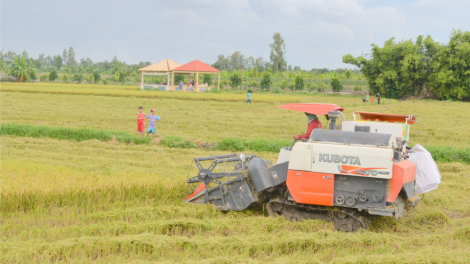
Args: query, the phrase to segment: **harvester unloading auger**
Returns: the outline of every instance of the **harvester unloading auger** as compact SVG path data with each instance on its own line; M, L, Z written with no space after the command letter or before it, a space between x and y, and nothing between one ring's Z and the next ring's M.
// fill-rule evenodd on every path
M199 184L185 200L190 203L201 204L211 204L221 211L240 211L267 203L266 207L270 216L284 216L287 220L319 219L333 222L336 229L349 232L367 228L367 215L379 215L399 218L405 214L405 205L412 207L420 201L420 197L415 195L416 164L406 159L413 154L405 148L409 137L409 125L417 122L413 115L400 115L359 112L354 112L354 121L345 121L341 106L330 104L288 104L279 107L319 115L328 115L330 121L329 130L314 129L308 140L300 142L294 141L291 147L283 148L275 164L255 155L231 154L195 158L194 160L199 170L198 175L187 180L190 185ZM383 122L356 121L357 114L363 120L373 121L378 120ZM336 120L341 116L343 120L342 125L336 125ZM399 122L404 124L389 123Z

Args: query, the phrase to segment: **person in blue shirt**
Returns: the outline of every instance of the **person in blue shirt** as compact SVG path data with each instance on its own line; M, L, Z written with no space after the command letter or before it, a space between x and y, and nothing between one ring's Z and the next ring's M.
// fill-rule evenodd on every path
M250 103L251 105L251 95L250 91L247 91L247 99L246 103Z
M156 138L155 137L156 131L156 122L162 119L160 117L156 115L156 111L157 110L153 109L151 111L152 114L147 116L146 118L150 121L149 124L149 126L147 132L147 137L151 132L152 134L152 139Z

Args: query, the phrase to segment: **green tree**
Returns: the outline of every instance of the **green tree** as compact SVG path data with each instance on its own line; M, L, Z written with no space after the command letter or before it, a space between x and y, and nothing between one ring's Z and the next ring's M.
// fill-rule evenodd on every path
M3 53L3 49L0 53L0 70L6 74L7 75L9 74L10 70L10 68L4 59L5 58L6 58L5 54Z
M68 58L67 65L73 67L77 66L77 62L75 58L75 53L73 47L70 47L68 53Z
M230 75L229 80L230 78L230 84L232 88L236 88L240 86L242 82L242 76L240 72L238 71L233 71Z
M59 69L60 70L63 65L63 61L61 56L59 55L58 55L54 57L54 66L58 68L56 69Z
M184 75L176 75L175 74L174 79L175 84L179 85L180 81L183 81L184 83Z
M468 31L463 32L460 30L456 31L454 30L451 34L449 42L447 45L440 44L429 40L425 42L428 58L431 58L431 67L432 71L429 76L429 86L431 91L441 99L466 100L470 100L470 32Z
M96 71L93 71L92 76L93 74L93 80L95 84L99 82L101 80L101 76L98 70L94 70Z
M300 90L300 91L304 89L305 88L304 79L302 74L297 74L294 80L294 86L295 90Z
M343 86L341 82L337 76L336 76L331 79L331 83L332 91L335 92L339 92L343 90Z
M273 38L274 42L270 45L271 50L270 57L272 68L274 72L278 71L282 71L286 69L287 65L286 59L285 56L285 49L286 45L284 39L281 35L280 33L274 33Z
M63 65L68 65L68 54L66 49L64 49L62 57L63 63Z
M125 81L125 77L126 77L125 73L121 72L119 74L119 82L121 82L121 83Z
M264 70L262 79L260 83L260 88L264 90L269 90L272 85L273 82L272 81L270 72Z
M212 75L210 74L203 74L203 83L205 83L209 86L212 85Z
M377 45L372 45L372 53L367 58L364 56L354 57L350 54L343 56L343 62L358 66L365 77L367 77L370 89L373 94L380 92L383 96L396 99L408 95L419 95L424 88L429 75L432 70L429 66L432 59L426 54L430 51L425 47L429 45L433 46L434 41L429 36L425 39L419 35L415 43L411 40L395 43L393 38L387 40L382 48Z
M58 75L56 70L55 69L50 72L48 77L49 81L56 81L54 80L58 79Z
M21 57L20 56L16 56L13 62L12 71L11 71L15 77L16 77L18 82L24 82L29 74L28 67L28 63L25 56Z

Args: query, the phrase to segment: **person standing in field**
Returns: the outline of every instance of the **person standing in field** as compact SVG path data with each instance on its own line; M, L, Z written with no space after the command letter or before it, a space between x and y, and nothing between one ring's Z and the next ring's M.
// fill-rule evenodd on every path
M181 80L179 84L179 90L183 90L183 81Z
M144 112L143 111L143 107L139 107L138 110L139 111L137 117L137 130L140 134L142 138L144 136L145 122L145 116L146 116Z
M379 106L380 104L380 100L381 98L380 93L377 93L377 99Z
M251 105L251 95L250 91L247 91L247 99L246 103L250 103Z
M187 90L189 90L190 86L190 81L188 80L186 84L187 86Z
M367 92L366 101L367 102L369 102L370 98L369 92L368 94Z
M363 93L363 103L367 102L366 101L366 95L367 94Z
M160 117L156 115L156 111L157 110L153 109L151 111L152 114L147 116L146 118L149 120L149 126L147 130L147 135L148 137L151 132L152 134L152 139L156 138L155 137L156 131L156 122L162 119Z
M371 99L372 104L374 101L374 96L372 94Z

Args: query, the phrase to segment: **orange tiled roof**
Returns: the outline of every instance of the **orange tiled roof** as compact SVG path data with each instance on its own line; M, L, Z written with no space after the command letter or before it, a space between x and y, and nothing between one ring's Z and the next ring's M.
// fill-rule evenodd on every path
M188 63L177 68L173 69L173 71L180 71L199 72L220 72L220 71L198 60L194 60L194 61Z

